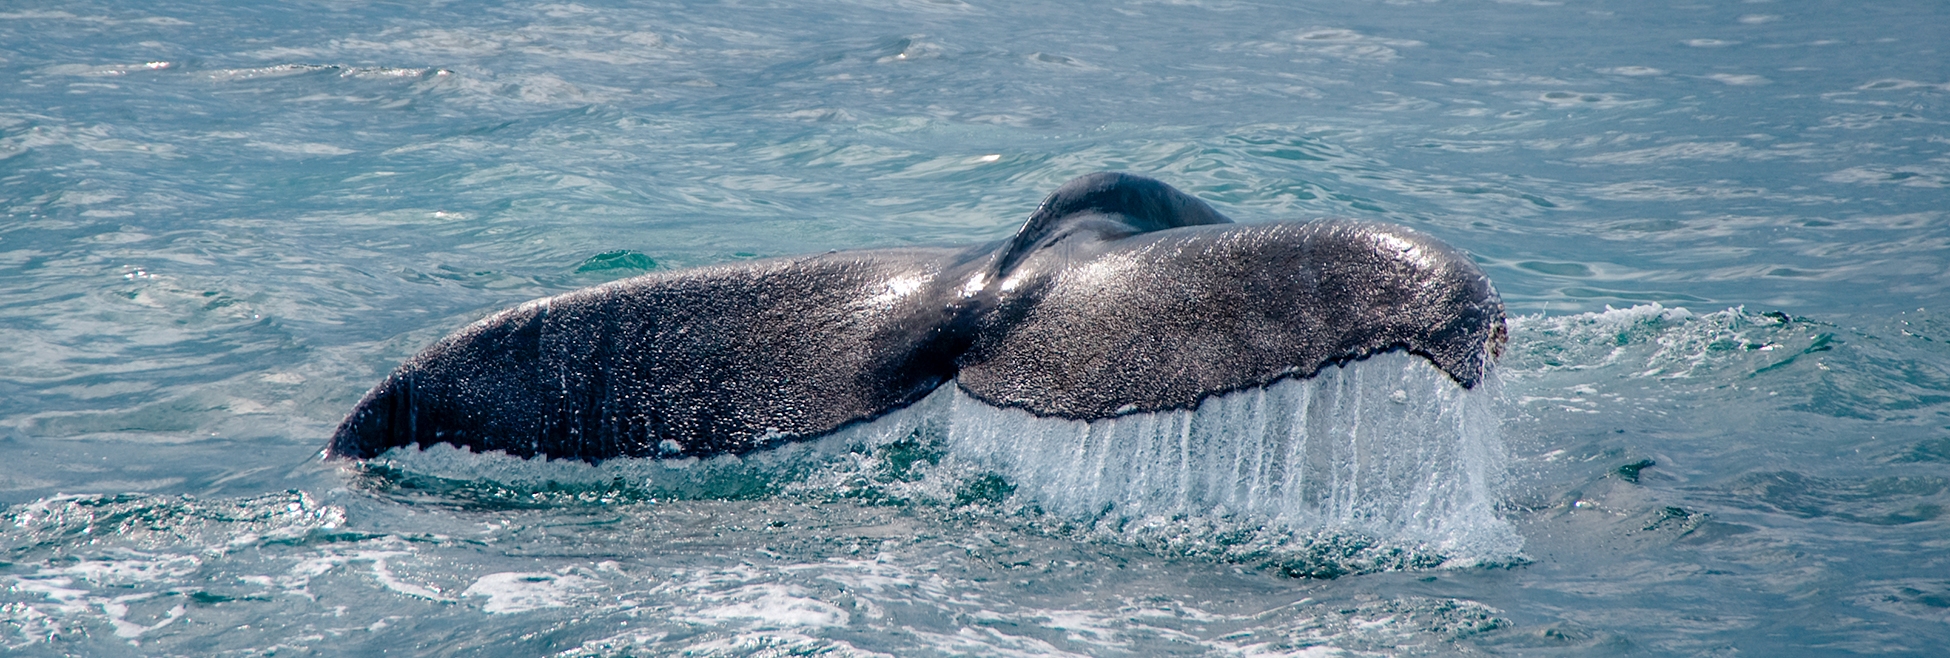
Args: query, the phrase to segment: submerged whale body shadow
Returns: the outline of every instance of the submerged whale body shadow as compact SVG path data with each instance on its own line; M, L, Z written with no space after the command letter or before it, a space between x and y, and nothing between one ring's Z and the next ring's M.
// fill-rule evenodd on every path
M469 325L409 359L364 397L342 423L326 449L329 457L368 459L395 448L446 443L471 450L594 462L621 457L675 457L738 453L822 435L909 405L951 380L978 401L1043 416L1087 421L1140 412L1190 409L1209 396L1317 373L1322 367L1399 349L1426 358L1466 389L1484 378L1505 341L1503 306L1486 277L1465 255L1421 233L1399 226L1338 220L1240 225L1163 182L1128 174L1098 173L1075 179L1050 194L1013 238L972 248L912 248L847 251L646 275L522 304Z

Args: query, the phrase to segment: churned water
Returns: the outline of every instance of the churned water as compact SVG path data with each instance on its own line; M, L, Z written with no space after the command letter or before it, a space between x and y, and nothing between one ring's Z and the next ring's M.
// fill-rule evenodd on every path
M0 5L0 634L0 652L18 655L1617 655L1935 654L1950 643L1950 294L1950 7L1937 2L992 2L931 0L795 3L17 2ZM1394 353L1208 402L1195 410L1079 424L986 407L948 388L905 410L836 435L737 458L567 465L435 449L349 466L316 459L341 415L397 362L449 331L516 302L649 271L833 249L967 243L1006 237L1056 184L1101 169L1160 177L1244 222L1338 216L1405 223L1471 252L1512 310L1511 343L1491 384L1465 393L1417 359Z

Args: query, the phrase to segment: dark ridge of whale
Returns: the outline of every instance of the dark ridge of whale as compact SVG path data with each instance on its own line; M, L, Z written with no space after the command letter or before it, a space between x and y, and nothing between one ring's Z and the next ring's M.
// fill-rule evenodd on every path
M1041 415L1083 419L1192 407L1211 395L1312 375L1325 366L1397 349L1424 356L1464 387L1476 386L1499 354L1505 335L1503 304L1485 276L1463 253L1405 227L1339 220L1239 225L1198 200L1154 179L1101 172L1072 180L1048 196L1014 238L978 247L846 251L646 275L521 304L463 328L405 362L359 402L327 445L328 458L373 458L393 448L445 443L478 451L596 462L619 457L675 457L747 452L790 440L816 437L906 406L951 380L976 399Z

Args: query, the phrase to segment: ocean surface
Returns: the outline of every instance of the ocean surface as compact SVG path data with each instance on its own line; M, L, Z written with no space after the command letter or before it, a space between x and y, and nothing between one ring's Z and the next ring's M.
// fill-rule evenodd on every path
M25 656L494 655L882 656L1942 655L1950 636L1950 7L1938 1L984 1L505 3L10 0L0 6L0 653ZM1491 383L1465 393L1417 358L1393 353L1176 412L1072 424L987 407L949 388L870 425L740 458L568 465L436 449L354 464L320 461L324 442L352 403L404 358L464 324L521 301L648 272L836 249L971 243L1005 238L1063 180L1109 169L1162 178L1242 222L1344 217L1406 224L1470 252L1500 289L1511 315L1511 342Z

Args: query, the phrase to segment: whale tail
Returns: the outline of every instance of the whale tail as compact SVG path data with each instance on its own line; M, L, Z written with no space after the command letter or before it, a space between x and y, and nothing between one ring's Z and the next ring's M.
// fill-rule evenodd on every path
M1321 367L1400 349L1427 358L1467 389L1480 383L1499 354L1506 334L1502 304L1490 282L1465 255L1421 233L1397 226L1329 220L1309 223L1199 226L1141 234L1102 243L1084 267L1075 267L1073 254L1050 251L1028 256L1002 284L1031 292L1009 301L1019 308L995 313L960 360L957 382L974 397L999 406L1024 408L1038 415L1088 420L1131 413L1193 408L1205 397L1294 377L1312 377Z
M739 453L824 434L907 405L950 380L986 403L1077 420L1192 407L1208 396L1314 374L1323 366L1399 349L1425 357L1467 389L1482 380L1500 351L1505 335L1502 303L1491 284L1467 256L1417 231L1390 225L1332 220L1303 223L1234 224L1203 202L1154 179L1105 172L1076 179L1050 195L1015 236L996 245L962 249L905 249L840 252L642 276L523 304L466 327L410 359L368 393L340 425L326 451L333 458L372 458L394 448L446 443L482 452L581 460Z

